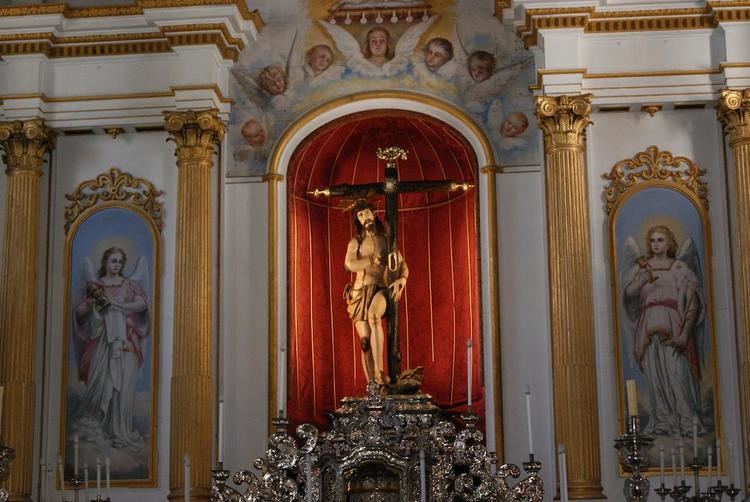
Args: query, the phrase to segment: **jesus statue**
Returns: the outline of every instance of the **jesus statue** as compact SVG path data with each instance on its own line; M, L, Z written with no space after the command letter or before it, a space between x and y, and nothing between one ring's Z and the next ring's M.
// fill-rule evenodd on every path
M352 213L356 234L348 244L345 260L345 269L355 274L354 282L347 285L344 295L349 315L359 336L363 369L368 381L383 385L386 376L383 370L383 355L386 345L386 340L381 320L385 313L388 305L388 293L393 301L398 302L406 285L409 272L407 265L398 251L391 259L391 275L386 265L388 249L384 226L375 214L373 206L361 199L354 204ZM396 278L388 283L389 275Z

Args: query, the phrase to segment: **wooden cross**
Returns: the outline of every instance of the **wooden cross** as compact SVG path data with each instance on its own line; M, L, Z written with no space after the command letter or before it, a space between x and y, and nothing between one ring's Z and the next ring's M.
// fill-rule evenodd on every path
M387 286L392 283L399 268L397 241L398 207L398 195L404 193L443 191L447 192L466 191L474 186L470 183L448 180L399 181L397 160L407 160L407 151L397 146L378 148L376 154L379 159L386 161L384 182L360 184L343 184L310 191L311 196L346 197L350 199L366 199L380 195L385 195L385 214L388 255L387 265L388 275ZM396 382L401 372L400 362L401 358L398 334L398 302L387 294L388 306L386 313L387 323L386 333L389 377L392 382Z

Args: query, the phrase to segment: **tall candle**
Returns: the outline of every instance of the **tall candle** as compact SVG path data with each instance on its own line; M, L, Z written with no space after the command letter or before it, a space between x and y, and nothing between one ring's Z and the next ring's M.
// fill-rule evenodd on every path
M684 450L684 441L681 437L679 447L680 464L681 476L681 482L684 483L685 481L685 473Z
M63 500L64 498L64 473L62 456L59 453L57 459L57 464L58 472L60 483L60 490L62 494Z
M528 442L529 454L533 455L534 451L533 446L532 419L531 421L531 396L530 387L527 386L525 395L526 399L527 422L528 436Z
M312 492L313 488L312 483L312 458L308 455L306 463L306 486L305 488L306 502L312 502Z
M674 447L672 447L671 450L671 454L672 476L672 486L675 487L677 486L677 475L676 456L676 452Z
M218 429L218 461L220 464L223 463L223 401L219 401Z
M2 419L3 403L4 391L4 387L2 386L0 386L0 427L2 424Z
M427 495L426 472L426 463L425 454L424 450L420 450L419 454L420 470L420 498L421 502L427 502Z
M716 462L717 474L717 478L721 477L721 455L720 438L716 436L715 447Z
M190 461L187 451L184 455L183 464L184 462L184 502L190 502Z
M101 461L99 457L97 457L96 460L96 489L97 499L101 499Z
M73 436L74 463L74 477L77 478L79 473L79 438L78 433L74 433Z
M471 337L467 342L467 391L468 397L467 399L468 407L472 407L472 351L473 343Z
M627 398L628 416L638 417L638 410L637 393L636 382L634 379L626 380L626 390Z
M713 448L710 446L707 447L708 465L708 482L707 486L710 488L712 485L712 474L713 452Z
M661 485L664 486L665 484L664 474L665 468L664 469L665 463L665 459L664 446L660 446L659 451L660 449L660 467Z
M734 483L734 471L733 467L734 463L733 454L733 446L732 442L728 442L728 469L729 483L731 487Z
M279 366L281 370L279 376L279 398L280 402L278 403L280 411L280 415L282 418L285 414L287 399L287 383L286 379L287 377L286 370L287 366L286 347L282 346L280 349L280 356L281 360Z
M567 473L566 457L566 453L564 445L558 445L558 452L559 482L560 498L561 502L568 502Z
M89 482L89 478L88 465L86 462L83 463L84 479L83 497L85 501L89 500L88 494Z
M111 494L110 492L111 488L111 479L110 475L111 467L111 461L110 457L105 457L105 468L106 490L106 499L111 499Z
M698 442L697 444L698 418L694 414L692 423L693 425L693 454L694 462L696 462L698 457Z

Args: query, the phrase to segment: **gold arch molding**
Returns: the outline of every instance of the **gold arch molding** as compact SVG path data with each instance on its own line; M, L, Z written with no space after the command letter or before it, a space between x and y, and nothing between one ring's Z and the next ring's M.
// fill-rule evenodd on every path
M341 117L367 110L390 109L396 108L419 112L448 124L464 137L474 150L479 164L479 171L486 176L486 183L479 183L485 188L479 193L480 213L487 225L480 223L480 254L487 250L487 271L489 278L482 282L488 284L489 294L483 290L483 312L490 315L489 330L484 333L490 337L492 357L493 406L495 447L501 462L503 458L502 386L500 380L500 331L496 176L498 171L492 146L484 131L461 109L452 104L428 95L405 91L370 91L337 98L310 110L289 126L276 143L269 160L267 173L264 178L268 183L268 217L269 295L268 418L269 427L280 403L277 385L280 357L286 357L285 346L281 346L280 315L287 309L279 303L282 297L279 288L282 272L279 254L287 236L279 234L283 229L280 223L284 193L283 183L291 155L306 137L328 123Z

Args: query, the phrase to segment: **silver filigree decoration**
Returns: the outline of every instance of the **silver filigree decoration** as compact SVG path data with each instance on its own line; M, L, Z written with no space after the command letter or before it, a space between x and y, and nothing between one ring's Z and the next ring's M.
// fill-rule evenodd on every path
M135 206L143 210L153 221L158 229L162 229L163 222L162 203L156 199L165 193L156 189L152 183L144 179L134 177L127 173L123 173L113 166L108 173L101 174L94 179L82 182L73 193L64 195L72 203L65 208L65 233L69 231L75 221L86 211L103 202L121 202Z
M318 502L323 500L336 502L374 500L410 502L421 500L421 476L426 478L426 501L542 501L544 492L542 480L538 475L542 464L533 460L523 464L527 477L512 486L508 481L520 477L521 470L514 464L497 465L497 455L486 450L483 434L476 427L478 416L470 413L461 416L462 429L444 417L427 394L380 396L376 389L369 389L366 398L345 398L332 417L332 431L320 434L313 425L305 424L297 427L297 435L302 441L301 446L287 433L288 421L283 418L274 419L275 430L271 436L265 459L257 459L254 465L259 475L244 469L233 476L237 488L226 485L230 472L221 469L213 472L211 502Z

